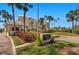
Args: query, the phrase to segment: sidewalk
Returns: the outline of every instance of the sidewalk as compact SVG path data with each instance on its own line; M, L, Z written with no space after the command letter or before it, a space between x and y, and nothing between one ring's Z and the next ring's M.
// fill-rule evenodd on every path
M13 50L12 44L10 40L11 39L7 39L9 38L2 33L0 33L0 55L13 55L13 53L12 48Z

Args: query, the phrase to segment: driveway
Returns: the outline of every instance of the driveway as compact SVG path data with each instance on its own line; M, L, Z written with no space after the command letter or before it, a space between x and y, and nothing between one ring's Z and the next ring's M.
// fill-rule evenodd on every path
M56 37L55 40L62 40L71 42L75 43L79 43L79 38L74 38L76 37L73 38L65 36L61 35L63 36Z
M11 39L9 39L2 33L0 33L0 55L13 55L12 44L10 40Z

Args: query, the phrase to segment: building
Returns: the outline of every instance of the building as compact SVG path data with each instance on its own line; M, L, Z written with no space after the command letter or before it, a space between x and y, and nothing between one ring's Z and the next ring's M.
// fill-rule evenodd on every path
M37 22L39 21L35 21L37 20L30 18L32 17L26 17L25 19L25 23L26 31L30 30L34 28L36 29L38 27L40 26L37 26ZM16 32L20 32L24 31L24 21L23 16L19 15L21 16L18 16L16 22L15 21L16 25ZM14 25L13 21L9 20L8 20L4 26L5 32L11 33L14 32Z
M25 27L26 32L31 30L32 29L37 29L38 27L39 31L41 26L39 23L40 22L35 19L30 18L32 17L26 17L25 20L25 25L26 29ZM17 18L16 23L15 21L16 25L16 32L20 32L24 31L24 19L22 15L19 15ZM4 26L5 32L12 33L14 33L14 22L10 20L8 20ZM47 23L46 24L47 26Z
M37 22L36 19L32 19L31 17L27 17L25 19L26 32L27 30L31 30L32 28L37 28ZM24 23L24 19L23 16L20 15L20 16L18 16L18 20L17 21L19 21L19 22ZM23 27L23 26L22 26ZM39 26L38 27L39 27ZM22 29L23 29L23 28Z

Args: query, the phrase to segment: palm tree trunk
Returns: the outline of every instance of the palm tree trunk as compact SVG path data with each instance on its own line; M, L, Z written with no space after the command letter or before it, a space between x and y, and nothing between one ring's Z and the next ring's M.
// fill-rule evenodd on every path
M72 21L72 33L74 33L74 21Z
M48 23L48 30L50 30L50 20Z
M24 34L25 32L25 28L26 30L25 25L26 25L25 22L25 16L26 12L24 12Z
M13 16L14 26L14 34L16 30L15 18L14 11L14 3L12 3L12 12Z
M7 29L5 25L6 33L7 35ZM6 26L6 21L7 21L5 17L5 24Z
M26 15L26 11L24 11L24 34L26 31L26 26L25 21ZM26 7L26 3L25 2L24 7Z
M39 3L37 3L37 21L39 20ZM39 30L39 22L37 22L37 29L37 33Z
M74 30L75 31L77 31L77 23L75 23Z
M32 30L33 28L33 23L32 25Z

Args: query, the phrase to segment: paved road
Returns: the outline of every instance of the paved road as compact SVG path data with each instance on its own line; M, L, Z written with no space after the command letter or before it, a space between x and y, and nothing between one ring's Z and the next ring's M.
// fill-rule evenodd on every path
M13 53L12 48L12 44L10 40L11 39L9 39L2 33L0 33L0 55L12 55Z
M55 38L55 40L62 40L71 42L78 43L79 43L79 38L73 38L62 36Z

